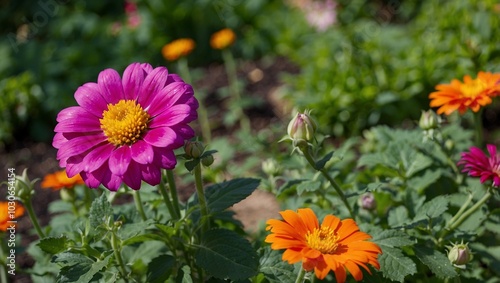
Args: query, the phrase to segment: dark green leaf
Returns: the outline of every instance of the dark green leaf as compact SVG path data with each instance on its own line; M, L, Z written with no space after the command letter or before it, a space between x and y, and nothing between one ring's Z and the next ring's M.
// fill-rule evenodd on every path
M421 208L418 210L416 215L413 221L418 221L423 219L432 218L436 218L440 216L447 210L449 201L449 197L447 196L438 196L423 204Z
M297 187L297 194L299 195L301 195L305 192L303 191L309 192L313 192L319 189L321 185L321 182L319 181L307 181L300 183Z
M228 208L249 196L259 185L260 181L261 180L249 178L238 178L232 180L220 183L207 187L206 191L207 205L211 212L217 212L222 211Z
M421 245L416 245L414 248L415 254L419 260L427 266L438 278L443 279L448 278L452 278L458 275L454 268L448 259L447 256L434 249L429 248Z
M404 246L413 245L414 241L410 239L410 236L403 232L398 230L385 230L380 233L374 236L372 240L374 242L380 245L391 247L400 247Z
M69 265L67 266L78 264L91 264L95 261L92 260L88 257L82 254L73 253L69 252L64 252L58 254L52 258L52 262L53 262L64 265Z
M66 236L63 236L59 237L52 237L41 239L39 243L37 244L43 251L48 253L51 254L57 254L62 252L66 250L70 246L70 242Z
M92 203L89 214L89 219L91 227L95 227L94 228L98 227L103 223L105 223L112 214L112 209L111 205L107 199L106 195L104 192L100 197L95 199Z
M402 226L406 223L409 222L408 214L408 210L403 206L399 206L395 208L394 208L389 211L388 218L388 223L390 227L398 227Z
M388 278L389 279L395 281L403 282L405 277L409 275L415 274L417 270L416 265L411 259L403 255L403 253L399 249L386 246L382 246L382 253L378 258L384 278Z
M282 253L280 252L271 250L269 246L267 246L264 251L263 255L261 257L260 268L260 272L262 272L266 278L268 280L272 283L283 283L292 282L296 279L297 275L294 271L294 266L282 260Z
M107 256L101 261L89 263L88 262L75 264L76 265L66 266L62 268L57 278L57 283L66 283L73 282L84 283L91 282L95 275L107 265L112 255L112 253Z
M315 169L318 170L318 171L323 169L326 163L330 160L334 153L334 151L331 151L325 156L321 159L316 162L315 165Z
M142 243L142 242L155 240L156 241L163 241L165 240L162 236L155 234L148 233L150 234L146 234L134 236L125 240L122 244L123 246L130 245L137 243Z
M186 161L184 165L185 165L185 167L189 172L193 171L196 166L200 163L200 159L195 159L187 161Z
M201 243L195 255L196 263L203 268L209 273L215 277L223 279L240 280L252 277L257 273L259 262L258 256L252 247L249 241L232 231L223 229L214 229L207 232L202 235Z
M172 272L172 268L173 268L175 263L175 259L170 255L161 255L151 260L152 261L148 264L147 271L147 282L156 283L162 283L166 281L169 277Z

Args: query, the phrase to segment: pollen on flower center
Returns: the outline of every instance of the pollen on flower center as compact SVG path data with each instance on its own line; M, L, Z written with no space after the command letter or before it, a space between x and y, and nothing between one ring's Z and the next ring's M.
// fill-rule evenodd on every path
M322 227L319 229L315 229L313 232L309 231L306 235L306 241L309 247L317 250L324 254L333 254L337 249L338 245L337 241L339 237L337 235L334 230L329 227Z
M146 130L150 116L142 107L133 100L121 100L115 104L108 104L107 110L103 111L103 118L99 120L101 128L108 139L109 142L117 146L126 145L124 144L130 145L136 142L141 137L142 133Z

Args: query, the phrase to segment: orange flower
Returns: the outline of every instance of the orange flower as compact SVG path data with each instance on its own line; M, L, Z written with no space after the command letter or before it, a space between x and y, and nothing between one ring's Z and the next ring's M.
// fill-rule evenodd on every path
M41 184L42 189L43 188L51 188L54 190L59 190L63 188L72 188L76 185L80 184L84 184L84 182L80 175L78 174L70 178L67 175L66 170L61 170L51 174L47 174L44 178Z
M10 225L15 225L15 223L10 223L7 221L12 221L23 215L25 211L24 207L18 202L16 201L0 201L0 233L1 231L5 232Z
M458 110L460 114L464 114L468 108L477 113L481 107L490 104L492 101L491 97L500 94L500 73L493 74L488 72L479 72L476 79L471 79L469 75L464 76L464 81L463 83L455 79L449 84L440 84L435 87L437 91L430 93L429 98L431 99L430 106L433 107L440 107L437 111L438 114L444 114L449 115L456 110Z
M265 242L272 243L271 248L276 250L281 249L286 249L281 258L291 264L301 261L304 269L310 271L314 269L316 276L320 279L324 279L330 270L334 271L337 282L342 283L346 281L346 268L357 282L364 277L359 265L370 273L367 263L379 270L378 254L382 252L379 246L372 242L364 241L372 237L360 231L354 220L350 219L341 220L333 215L327 215L320 226L316 216L310 208L299 209L297 213L291 210L279 212L284 220L271 219L267 221L267 229L273 233L266 237Z
M162 51L161 51L163 56L166 60L173 61L177 60L181 57L186 56L191 53L195 46L195 42L191 39L187 38L182 38L173 41L163 46Z
M229 28L225 28L211 35L210 44L212 48L217 49L224 49L228 47L233 44L236 38L236 36L234 32L230 29Z

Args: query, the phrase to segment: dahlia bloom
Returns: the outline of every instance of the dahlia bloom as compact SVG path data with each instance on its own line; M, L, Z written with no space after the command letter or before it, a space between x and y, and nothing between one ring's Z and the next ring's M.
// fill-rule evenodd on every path
M186 38L182 38L173 41L163 46L162 51L161 51L164 58L169 61L174 61L182 57L189 55L195 47L195 43L192 39Z
M84 184L84 182L80 175L78 174L70 178L67 175L66 170L61 170L51 174L47 174L43 179L41 183L41 187L44 188L52 188L52 190L59 190L63 188L73 188L75 185Z
M213 49L219 49L221 50L226 48L232 45L236 39L236 35L235 34L231 29L227 28L226 28L212 34L210 41L210 44Z
M497 149L495 145L489 144L488 143L487 147L490 157L487 157L484 152L480 149L476 147L471 147L469 152L462 153L460 161L456 164L465 166L461 172L468 172L468 176L479 177L482 184L488 180L492 180L495 187L500 187L500 154L497 153Z
M9 223L9 221L14 221L25 213L25 209L20 203L16 201L12 202L4 201L0 201L0 232L5 232L10 225L16 223ZM12 207L16 207L15 208L14 212L8 209ZM12 205L13 202L16 205Z
M458 110L460 114L464 114L468 108L474 112L478 112L480 108L491 103L492 101L491 97L500 94L500 73L479 72L477 78L473 80L469 75L464 76L464 81L463 83L455 79L449 84L440 84L435 87L437 91L430 93L429 98L431 99L430 106L433 107L439 107L437 114L444 114L449 115L456 110Z
M330 270L334 271L337 282L342 283L346 281L346 268L356 281L362 280L363 276L360 266L371 273L366 264L370 264L377 269L381 268L377 259L382 250L373 242L364 241L372 237L360 231L354 220L350 219L341 220L333 215L327 215L320 226L316 216L310 208L299 209L297 213L291 210L279 212L284 220L271 219L267 221L267 229L273 233L266 237L265 242L271 243L271 248L276 250L286 249L281 258L291 264L301 261L304 269L308 271L314 270L316 277L323 280Z
M136 190L140 188L142 180L152 185L157 185L161 178L161 169L174 169L176 162L174 150L182 146L186 140L194 137L194 130L187 124L197 118L196 110L198 106L192 87L175 74L169 74L165 67L154 68L148 64L133 63L126 68L121 79L117 71L108 68L100 73L96 83L86 83L77 89L74 96L79 105L63 109L58 115L53 146L58 149L57 158L61 167L66 168L68 178L80 174L86 185L91 188L96 188L101 184L115 192L123 183Z

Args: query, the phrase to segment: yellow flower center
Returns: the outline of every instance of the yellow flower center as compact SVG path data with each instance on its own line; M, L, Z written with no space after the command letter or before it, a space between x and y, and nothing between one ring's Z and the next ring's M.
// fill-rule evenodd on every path
M150 116L142 107L133 100L121 100L115 104L108 104L108 109L103 112L103 117L100 121L101 128L106 136L108 141L109 142L117 146L130 145L136 142L147 128Z
M319 229L315 229L313 232L309 231L306 235L306 242L310 248L315 249L319 251L323 254L334 254L338 247L338 241L337 243L338 237L334 230L329 227L322 227Z
M485 88L485 84L480 80L476 79L469 83L465 84L462 85L461 90L464 96L469 97L474 97L478 96L481 92L483 92Z

